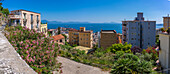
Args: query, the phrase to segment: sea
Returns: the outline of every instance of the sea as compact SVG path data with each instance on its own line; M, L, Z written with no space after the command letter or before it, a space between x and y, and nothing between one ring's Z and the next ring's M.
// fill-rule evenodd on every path
M103 23L105 24L48 24L48 29L55 29L59 27L72 28L79 30L79 27L86 27L86 30L93 30L93 32L97 32L103 30L116 30L117 33L121 33L122 35L122 25L120 24L107 24ZM156 27L156 29L162 28L163 26L163 24L157 24Z

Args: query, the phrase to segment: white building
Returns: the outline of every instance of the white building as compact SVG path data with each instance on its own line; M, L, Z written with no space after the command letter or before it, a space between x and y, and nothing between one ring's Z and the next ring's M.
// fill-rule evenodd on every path
M25 26L31 29L40 30L41 20L41 14L39 13L34 12L25 10L15 10L10 12L12 13L9 15L9 17L10 21L9 26L13 26L18 25Z
M137 13L137 18L136 16L135 20L131 21L122 21L122 43L128 42L128 43L132 44L132 47L137 46L141 48L145 49L149 46L153 46L155 45L156 37L156 21L145 21L143 15L143 13Z

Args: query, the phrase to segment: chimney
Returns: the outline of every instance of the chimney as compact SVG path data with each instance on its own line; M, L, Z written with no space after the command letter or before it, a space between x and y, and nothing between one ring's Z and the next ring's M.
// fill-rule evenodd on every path
M80 27L80 31L84 32L85 31L85 27Z

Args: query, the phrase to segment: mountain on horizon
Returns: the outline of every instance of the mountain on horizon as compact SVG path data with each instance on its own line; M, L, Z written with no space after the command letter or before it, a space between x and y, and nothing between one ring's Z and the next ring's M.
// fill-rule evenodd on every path
M53 24L121 24L119 23L112 22L110 23L95 23L83 22L66 22L54 21L43 20L40 22L44 23Z

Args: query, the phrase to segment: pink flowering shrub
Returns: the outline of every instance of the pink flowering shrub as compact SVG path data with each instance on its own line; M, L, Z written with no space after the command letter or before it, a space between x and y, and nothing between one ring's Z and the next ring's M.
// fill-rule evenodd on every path
M39 33L34 30L31 30L25 27L18 26L16 27L11 27L7 30L10 32L10 35L6 35L6 36L10 42L16 50L21 56L30 66L31 67L38 73L42 74L47 73L52 73L52 71L57 71L61 73L62 72L61 67L61 63L60 63L56 60L58 49L59 49L58 44L55 44L52 40L52 39L45 37L46 36L42 33ZM55 47L56 46L58 47Z

